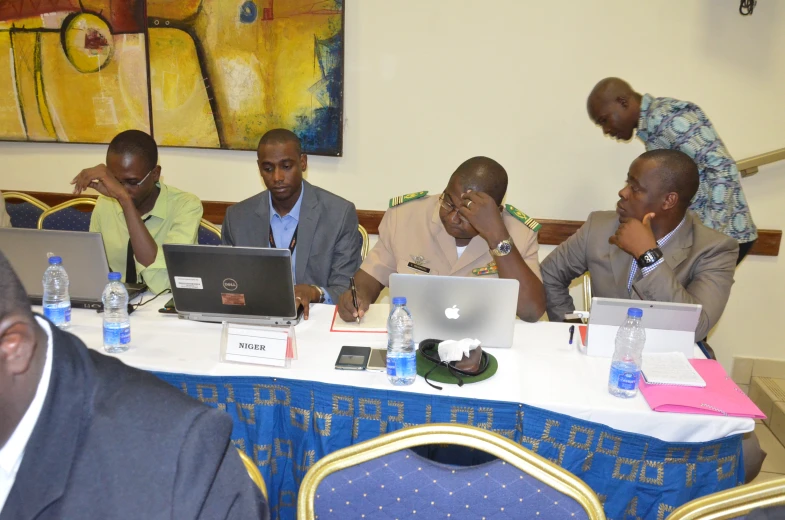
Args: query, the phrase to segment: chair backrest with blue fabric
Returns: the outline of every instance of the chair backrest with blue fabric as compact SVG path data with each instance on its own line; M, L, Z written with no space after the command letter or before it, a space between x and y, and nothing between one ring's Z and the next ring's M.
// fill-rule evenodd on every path
M202 218L198 230L198 245L222 245L221 233L220 230L208 221Z
M358 518L385 520L396 518L494 518L531 520L601 520L605 518L599 499L589 487L574 475L515 443L494 433L465 425L451 424L430 424L407 428L332 453L314 465L303 480L298 499L297 519L315 518ZM443 465L421 457L409 449L414 446L443 443L460 445L485 451L499 458L486 464L464 467Z
M89 198L78 198L53 207L44 212L39 219L38 224L39 229L57 230L66 231L89 231L92 209L96 203L95 199ZM91 211L83 211L76 208L89 208Z
M25 194L16 192L4 192L2 195L5 202L7 212L10 218L12 227L36 229L38 221L43 212L50 208L49 206L35 198Z

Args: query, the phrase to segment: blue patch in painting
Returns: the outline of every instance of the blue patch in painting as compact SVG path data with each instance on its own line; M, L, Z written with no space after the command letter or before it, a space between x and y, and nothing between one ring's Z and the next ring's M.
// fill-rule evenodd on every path
M242 23L253 23L256 19L258 14L258 10L256 5L254 1L250 0L244 2L240 8L240 12L239 16Z
M314 51L322 77L308 89L316 101L322 107L316 108L311 112L296 116L297 122L294 132L300 137L303 148L306 153L310 153L326 155L340 155L342 147L342 105L343 99L342 54L342 33L324 40L314 39Z

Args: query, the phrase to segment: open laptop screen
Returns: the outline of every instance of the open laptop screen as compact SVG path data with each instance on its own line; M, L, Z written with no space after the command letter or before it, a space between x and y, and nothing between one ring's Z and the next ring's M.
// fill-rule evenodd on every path
M163 248L176 310L182 314L196 314L210 316L274 317L295 318L297 314L295 305L290 251L284 249L164 244Z

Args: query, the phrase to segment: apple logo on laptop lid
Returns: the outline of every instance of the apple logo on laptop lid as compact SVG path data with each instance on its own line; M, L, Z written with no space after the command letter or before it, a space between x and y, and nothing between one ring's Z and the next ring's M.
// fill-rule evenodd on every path
M451 320L455 320L459 319L460 315L459 316L460 309L456 307L458 306L456 305L451 306L453 307L447 308L445 309L444 313L447 318Z

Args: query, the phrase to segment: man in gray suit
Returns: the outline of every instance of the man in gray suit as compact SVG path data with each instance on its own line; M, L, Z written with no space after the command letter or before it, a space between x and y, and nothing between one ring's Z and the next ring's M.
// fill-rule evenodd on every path
M350 285L350 278L358 270L361 260L362 238L358 230L358 220L354 204L303 180L303 173L307 168L307 157L301 150L299 138L290 130L276 129L268 132L261 138L257 151L258 167L267 190L232 206L227 210L222 229L222 244L234 246L288 248L291 252L297 306L303 306L303 317L307 320L310 302L333 304Z
M707 227L687 208L699 185L697 166L690 157L680 151L663 149L645 152L632 163L615 212L594 212L576 233L556 248L543 262L541 267L546 294L549 320L562 321L575 307L567 289L572 280L588 271L591 275L592 295L601 297L701 304L702 310L695 336L696 340L703 340L720 318L730 294L738 251L738 242Z
M558 246L540 265L546 293L548 317L552 321L561 321L576 308L567 290L572 280L589 271L593 296L627 299L702 304L702 310L695 336L696 340L703 340L719 319L729 298L739 249L737 241L704 225L688 208L698 188L699 179L697 166L689 156L677 150L661 149L645 152L631 164L625 185L620 192L616 212L594 212L574 235ZM750 482L759 473L766 455L753 431L744 435L742 447L746 481Z
M261 493L249 477L230 438L233 422L228 414L202 404L150 374L124 365L121 361L89 349L75 336L60 330L45 319L32 314L25 290L4 256L0 252L0 520L37 520L131 518L164 520L269 519L269 510Z

